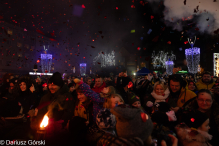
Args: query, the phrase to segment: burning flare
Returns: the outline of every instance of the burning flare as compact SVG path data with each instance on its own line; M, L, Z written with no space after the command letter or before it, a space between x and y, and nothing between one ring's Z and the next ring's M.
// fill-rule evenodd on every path
M47 114L46 114L43 119L40 125L41 128L45 127L49 124L48 123L49 118L48 118Z

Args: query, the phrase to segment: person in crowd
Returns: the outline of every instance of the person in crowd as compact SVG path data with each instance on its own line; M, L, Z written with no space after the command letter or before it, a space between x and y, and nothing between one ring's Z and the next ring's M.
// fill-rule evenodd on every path
M151 135L153 128L153 124L151 120L148 115L144 113L141 109L137 108L131 108L128 106L123 104L119 106L112 109L111 108L111 112L116 118L116 127L117 137L111 134L104 134L99 140L98 139L97 146L101 146L106 145L104 146L123 145L131 146L135 145L136 146L151 145L152 141L151 139ZM174 142L173 146L177 146L177 139L173 136ZM166 144L163 140L162 145L162 146L166 145Z
M128 95L128 98L129 104L131 107L140 108L141 108L141 105L140 98L137 96L132 92L131 91Z
M122 97L118 94L113 94L108 98L106 99L103 105L104 108L111 109L117 106L125 103Z
M36 100L37 102L37 96L35 90L36 92L36 82L29 76L24 76L19 78L17 84L15 84L15 86L13 90L13 95L19 103L23 108L23 112L24 114L28 114L29 110L33 110L37 105Z
M210 128L209 124L209 120L208 116L201 112L197 110L198 111L192 111L184 115L181 124L177 125L176 128L175 127L179 140L179 141L182 145L183 146L211 146L210 142L208 141L212 139L212 137L208 132Z
M166 100L168 97L170 93L169 89L165 86L164 82L159 81L155 83L154 86L153 92L152 92L150 97L148 98L148 102L146 103L148 107L152 107L153 105L157 105L155 104L161 102L166 102Z
M91 87L92 82L92 78L91 77L87 77L86 80L86 84L87 84Z
M170 94L166 101L167 101L167 103L171 106L171 110L172 110L176 113L184 104L187 101L197 96L196 95L194 92L193 92L185 88L184 82L182 78L179 76L175 74L176 75L173 75L169 77L169 81L168 85L169 85Z
M188 89L192 91L196 94L198 93L197 87L194 81L190 80L187 82Z
M9 80L9 85L8 92L4 92L6 93L3 95L2 94L2 98L6 99L11 100L15 99L13 95L13 92L12 92L14 88L16 82L14 81L17 81L13 78L14 79Z
M204 72L202 75L202 79L198 82L196 83L197 89L197 90L206 89L211 90L213 86L215 83L211 77L211 73L209 72Z
M75 105L74 111L74 115L72 116L78 116L82 118L86 119L86 124L90 126L93 124L93 104L91 100L86 96L80 88L78 88L76 89L77 95L77 99Z
M106 86L115 86L114 82L111 80L110 76L106 76L105 79Z
M127 72L121 72L118 77L117 80L116 88L119 95L121 95L125 103L127 104L129 103L128 100L128 93L131 92L129 91L134 92L133 85L134 85L131 79L131 78L128 77L126 73ZM132 88L133 90L130 89Z
M104 108L103 107L104 102L106 102L106 98L112 97L110 96L113 94L115 94L115 88L112 86L107 87L103 88L104 89L100 92L102 93L97 93L94 91L90 89L89 85L86 84L82 81L78 79L74 79L74 82L78 85L75 85L79 87L75 87L80 89L83 95L84 96L88 99L93 102L93 112L92 110L93 116L93 122L97 121L96 120L96 116L100 109Z
M77 98L76 85L73 81L72 83L68 84L69 91L74 99L76 100Z
M99 93L104 89L102 88L106 87L106 83L104 82L102 77L98 76L96 76L95 80L95 84L93 88L91 89L97 93Z
M37 96L37 102L36 100L37 103L35 104L39 105L39 103L42 97L46 92L43 91L46 89L43 89L44 87L42 80L38 75L37 78L35 80L37 85L36 85L38 89Z
M219 141L218 138L216 138L219 134L219 106L214 100L212 93L207 89L203 89L198 92L197 97L190 100L185 103L184 108L184 110L198 110L205 114L209 117L210 121L210 127L212 127L209 131L210 134L213 135L213 139L209 142L213 145L219 145Z
M62 126L60 127L66 127L67 124L73 114L74 110L72 105L76 104L70 93L69 92L68 86L64 84L64 81L62 80L62 76L59 72L55 72L51 78L49 78L48 87L49 90L47 94L42 97L39 105L35 111L39 111L36 113L35 112L36 117L31 124L32 129L38 129L40 124L42 121L44 116L46 115L52 120L56 122L54 123L61 123ZM57 129L58 132L61 129Z
M152 81L151 83L153 76L152 74L148 74L147 78L145 77L147 79L142 82L142 85L137 86L136 89L136 94L139 98L140 96L140 101L143 108L146 109L147 109L146 103L150 93L151 93L153 89L152 85Z

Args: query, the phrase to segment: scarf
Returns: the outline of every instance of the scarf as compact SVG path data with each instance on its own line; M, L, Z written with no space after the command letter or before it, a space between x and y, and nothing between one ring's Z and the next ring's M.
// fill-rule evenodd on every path
M169 96L170 92L168 88L167 88L164 93L163 95L157 95L153 89L153 92L151 94L155 99L155 104L159 102L165 102L165 99Z

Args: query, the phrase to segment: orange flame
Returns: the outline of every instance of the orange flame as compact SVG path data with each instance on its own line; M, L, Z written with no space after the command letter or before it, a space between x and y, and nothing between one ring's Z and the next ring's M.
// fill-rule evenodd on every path
M47 115L45 115L40 125L41 128L46 127L48 125L48 121L49 119Z

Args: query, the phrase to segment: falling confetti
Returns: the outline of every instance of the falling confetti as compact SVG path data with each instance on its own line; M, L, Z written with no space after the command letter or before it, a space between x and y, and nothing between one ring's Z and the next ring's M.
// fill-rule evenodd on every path
M131 30L131 33L135 33L135 30Z

